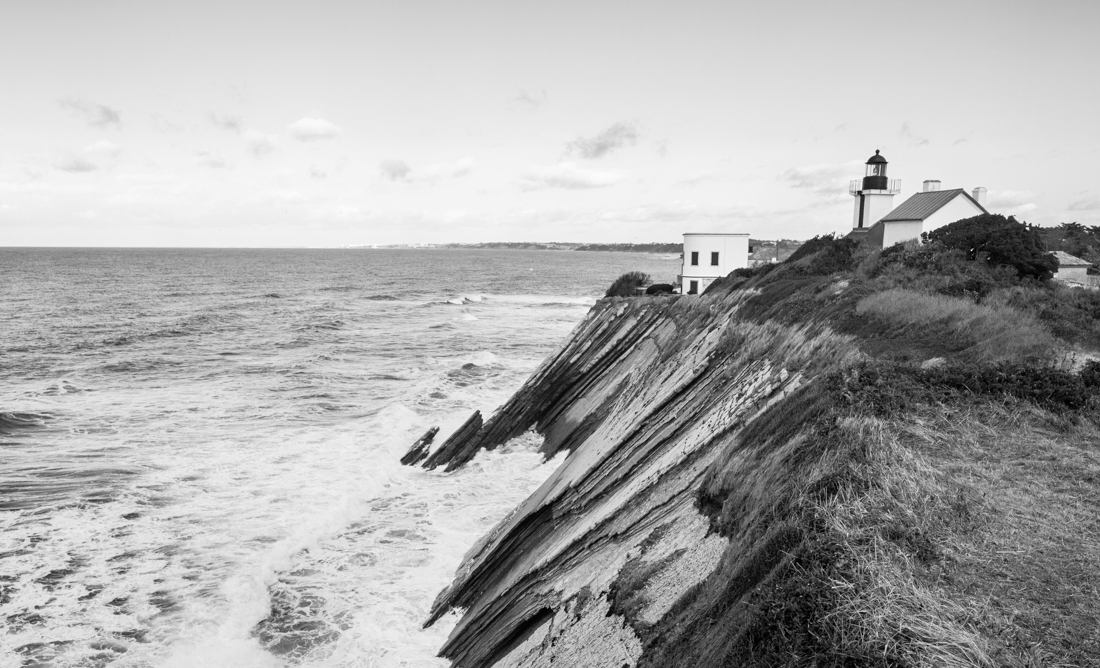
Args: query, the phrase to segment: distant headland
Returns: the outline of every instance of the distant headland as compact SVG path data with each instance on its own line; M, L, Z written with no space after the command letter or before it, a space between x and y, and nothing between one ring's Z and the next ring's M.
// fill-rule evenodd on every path
M683 242L617 243L542 242L483 242L478 243L420 244L401 244L358 246L351 246L351 248L419 248L517 250L580 251L623 252L648 253L683 253ZM778 244L779 261L784 260L800 246L804 241L783 239L779 240L761 240L751 239L750 244L756 253L774 258Z

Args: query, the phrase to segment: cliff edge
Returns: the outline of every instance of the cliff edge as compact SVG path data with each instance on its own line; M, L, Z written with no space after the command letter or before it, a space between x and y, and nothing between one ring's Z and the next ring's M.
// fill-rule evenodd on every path
M545 456L568 451L557 471L467 554L451 585L438 596L427 623L456 608L463 614L440 653L456 666L983 666L1100 665L1100 431L1097 418L1100 365L1090 360L1100 345L1100 294L1025 279L942 248L909 246L868 253L848 241L825 239L779 266L721 281L701 296L601 299L567 341L502 408L482 424L479 414L429 455L422 465L452 469L532 428L542 435Z

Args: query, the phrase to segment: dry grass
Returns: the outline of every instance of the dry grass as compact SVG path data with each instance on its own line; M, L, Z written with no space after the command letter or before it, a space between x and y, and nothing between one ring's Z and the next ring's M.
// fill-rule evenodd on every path
M878 648L910 666L1100 666L1100 521L1096 520L1100 503L1100 433L1090 421L1071 426L1022 402L972 408L964 415L946 415L931 410L913 420L891 422L857 417L844 427L869 448L862 474L875 482L865 494L838 495L814 508L847 551L852 568L847 577L831 581L839 601L824 627L838 635L830 641L855 653Z
M755 361L765 359L792 372L799 370L809 372L827 368L844 367L855 360L858 354L851 336L841 335L830 329L809 325L788 327L769 320L759 324L750 321L734 320L727 325L711 358L728 366L732 369L738 369Z
M891 289L870 295L860 300L856 307L856 315L871 316L901 331L918 331L924 336L946 338L951 346L960 351L960 356L971 361L988 362L1011 361L1045 361L1051 359L1058 346L1053 336L1033 315L1002 304L994 305L976 304L969 300L941 295L925 294L902 289Z

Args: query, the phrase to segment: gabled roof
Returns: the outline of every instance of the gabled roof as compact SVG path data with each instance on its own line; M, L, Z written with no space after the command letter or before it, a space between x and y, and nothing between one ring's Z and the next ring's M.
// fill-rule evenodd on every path
M1088 267L1092 266L1092 263L1077 257L1071 255L1062 251L1053 251L1053 253L1057 258L1060 267Z
M880 222L923 220L930 216L955 198L961 196L966 198L983 213L989 213L986 209L962 189L947 190L916 193L881 219Z

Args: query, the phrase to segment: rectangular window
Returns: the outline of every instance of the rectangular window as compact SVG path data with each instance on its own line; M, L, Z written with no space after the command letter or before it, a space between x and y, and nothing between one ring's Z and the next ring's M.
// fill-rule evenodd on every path
M719 266L719 252L711 252L711 266Z
M696 267L699 263L699 253L694 251L691 254L691 265Z
M689 282L689 289L688 294L698 294L698 281L693 280Z

